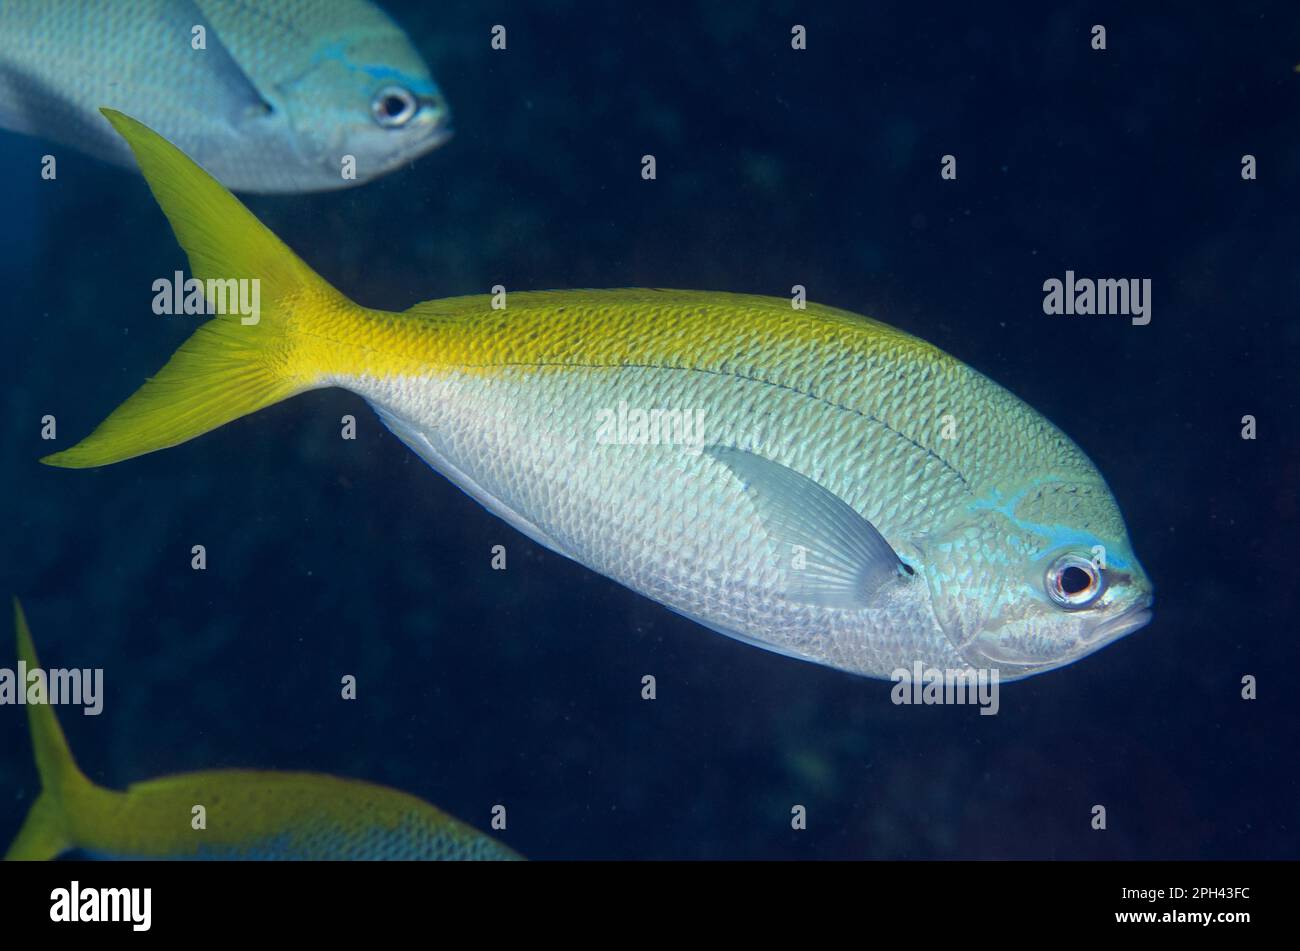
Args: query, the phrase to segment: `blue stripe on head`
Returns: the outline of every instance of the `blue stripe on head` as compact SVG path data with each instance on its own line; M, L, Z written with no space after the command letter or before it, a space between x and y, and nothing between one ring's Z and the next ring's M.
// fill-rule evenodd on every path
M428 76L415 76L396 68L384 65L370 65L354 63L349 57L346 43L336 41L324 45L315 52L312 58L312 66L328 60L339 62L352 72L360 72L374 79L401 85L416 95L434 96L440 92L437 84Z
M1036 480L1028 486L1009 497L995 488L988 498L970 504L971 511L995 511L1003 515L1016 526L1046 539L1045 552L1066 548L1078 549L1090 552L1095 545L1104 548L1104 561L1107 566L1122 569L1128 568L1132 562L1123 552L1114 550L1094 534L1057 523L1036 523L1017 516L1015 510L1026 495L1040 487L1044 480Z

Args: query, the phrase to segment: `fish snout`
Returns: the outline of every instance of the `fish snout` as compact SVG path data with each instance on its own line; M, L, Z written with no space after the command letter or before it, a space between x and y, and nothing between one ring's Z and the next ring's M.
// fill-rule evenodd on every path
M396 133L400 138L396 140L401 143L389 156L391 163L398 164L410 160L445 143L453 134L451 111L446 100L439 91L422 93L414 98L413 115L399 127L393 126L386 129L389 134Z
M1081 623L1068 634L1051 626L1029 625L990 626L979 631L958 646L963 658L972 666L978 668L997 667L1002 681L1014 680L1072 663L1145 626L1152 619L1153 596L1143 595L1117 613L1091 624Z
M1098 647L1134 632L1144 626L1152 620L1154 598L1150 595L1145 595L1120 613L1097 624L1081 640L1081 646L1088 648Z

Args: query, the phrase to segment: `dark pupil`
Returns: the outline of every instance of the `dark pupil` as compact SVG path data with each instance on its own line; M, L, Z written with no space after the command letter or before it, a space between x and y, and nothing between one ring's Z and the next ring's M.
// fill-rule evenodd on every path
M1074 595L1087 590L1092 584L1091 576L1082 568L1075 566L1068 566L1062 572L1060 578L1060 585L1063 592L1070 595Z
M391 117L395 117L401 114L405 110L406 102L397 96L390 96L385 98L383 105L387 115Z

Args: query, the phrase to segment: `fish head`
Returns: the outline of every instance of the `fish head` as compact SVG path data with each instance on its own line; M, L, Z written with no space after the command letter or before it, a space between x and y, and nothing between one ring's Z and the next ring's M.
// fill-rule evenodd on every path
M444 96L415 49L399 29L362 32L321 43L303 69L290 80L280 83L272 100L287 121L297 160L317 178L322 189L362 183L395 169L445 142L452 135L450 113ZM355 179L345 179L341 172L345 155L354 157Z
M961 523L928 546L937 554L930 575L932 602L943 630L971 667L998 668L1001 680L1017 679L1069 664L1146 625L1152 618L1153 585L1133 552L1118 505L1099 475L1095 481L1041 481L994 496L994 500L970 508Z

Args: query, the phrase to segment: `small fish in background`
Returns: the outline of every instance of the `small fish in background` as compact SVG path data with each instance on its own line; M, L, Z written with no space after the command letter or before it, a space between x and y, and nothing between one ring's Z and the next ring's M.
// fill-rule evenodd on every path
M223 770L182 774L136 783L122 793L94 785L77 767L51 704L26 704L42 790L4 859L9 860L48 860L74 850L99 859L324 860L518 860L521 855L410 794L365 782L306 772ZM40 667L21 605L14 599L19 659L31 670ZM206 829L196 830L191 824L195 805L205 806Z
M387 15L367 0L3 0L0 4L0 127L48 139L124 166L132 166L130 152L97 110L105 104L138 116L161 131L233 191L260 193L323 191L356 185L387 173L443 143L451 135L449 110L439 89L405 34ZM344 177L344 155L355 158L355 178ZM193 48L198 27L203 31L204 49Z
M327 284L209 175L146 126L109 110L109 119L131 146L198 279L214 287L258 280L260 308L254 317L219 316L201 325L164 367L81 442L42 461L71 469L105 465L180 443L304 391L337 385L365 397L394 435L478 502L534 540L718 632L787 656L884 679L915 664L964 672L995 668L1005 682L1072 664L1151 621L1154 588L1133 550L1118 504L1098 469L1062 431L1009 392L938 348L885 324L830 307L756 295L646 289L511 292L504 310L488 295L426 301L398 314L361 307ZM629 407L642 422L624 426Z

